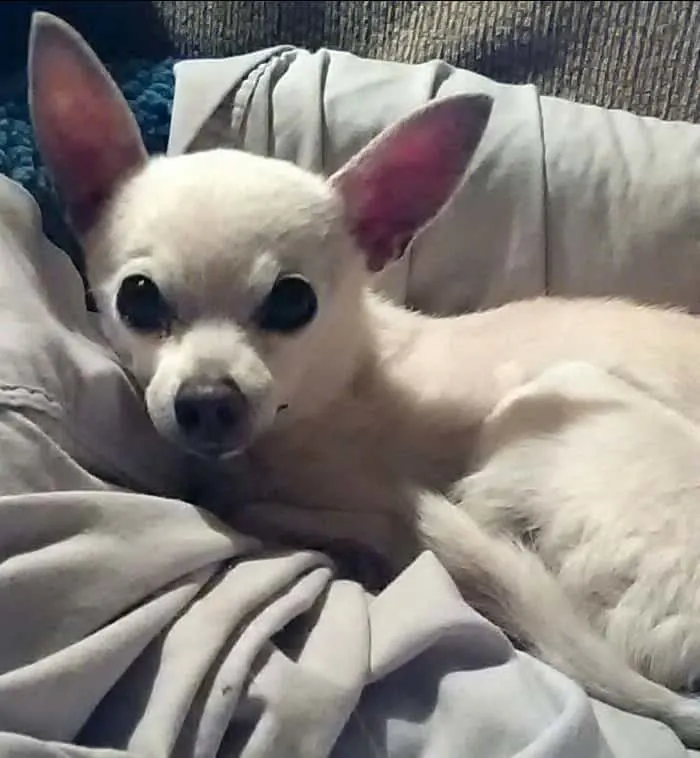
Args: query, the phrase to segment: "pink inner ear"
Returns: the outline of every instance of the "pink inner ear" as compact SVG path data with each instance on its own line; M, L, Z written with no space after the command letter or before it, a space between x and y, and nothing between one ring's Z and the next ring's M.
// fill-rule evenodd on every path
M42 156L56 184L74 223L81 230L92 223L104 202L113 194L119 183L146 160L146 152L136 123L122 95L92 51L76 32L59 20L39 13L33 24L30 45L30 102L33 125Z
M401 254L414 236L447 202L463 177L467 165L480 140L490 114L491 102L489 98L464 97L438 101L388 132L372 143L333 179L345 200L352 232L368 257L368 267L373 271L381 270L391 258Z
M115 117L112 104L99 98L82 98L65 89L54 93L54 110L51 121L51 132L43 136L41 143L55 181L70 210L73 221L79 225L88 224L91 216L113 193L118 183L130 171L135 169L145 159L141 142L135 141L128 122L120 125L120 120Z

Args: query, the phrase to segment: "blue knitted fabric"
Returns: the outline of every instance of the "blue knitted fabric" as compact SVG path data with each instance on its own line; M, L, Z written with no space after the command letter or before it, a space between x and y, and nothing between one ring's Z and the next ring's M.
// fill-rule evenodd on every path
M29 119L26 90L26 77L0 83L0 174L5 174L25 187L36 198L50 226L54 225L46 217L58 213L58 205L37 151ZM132 109L142 132L147 149L151 154L165 151L167 143L174 91L173 60L169 59L158 63L133 60L112 66L110 70Z

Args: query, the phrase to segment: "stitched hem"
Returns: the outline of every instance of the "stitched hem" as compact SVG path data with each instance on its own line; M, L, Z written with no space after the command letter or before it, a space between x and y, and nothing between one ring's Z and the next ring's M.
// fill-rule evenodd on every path
M536 89L536 99L539 131L541 143L541 154L542 162L541 166L542 188L543 193L542 202L542 224L543 254L545 294L549 296L551 288L551 262L550 239L550 216L548 204L549 193L548 184L547 159L547 147L545 139L545 135L544 118L542 110L542 102L539 90Z

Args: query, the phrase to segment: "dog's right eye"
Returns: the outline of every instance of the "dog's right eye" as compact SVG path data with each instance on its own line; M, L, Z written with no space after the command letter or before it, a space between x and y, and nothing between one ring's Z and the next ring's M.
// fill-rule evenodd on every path
M315 292L312 286L304 277L294 274L287 274L279 277L263 303L256 314L257 323L260 329L270 332L289 333L299 330L311 322L316 314L317 308L317 300Z
M136 331L152 333L157 332L162 333L168 331L172 315L169 307L158 287L150 278L142 275L132 275L125 278L120 285L116 300L116 308L121 318L127 326Z

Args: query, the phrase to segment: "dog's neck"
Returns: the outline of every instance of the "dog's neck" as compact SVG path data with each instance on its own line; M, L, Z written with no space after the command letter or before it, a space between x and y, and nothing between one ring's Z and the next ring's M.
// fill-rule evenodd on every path
M330 444L344 435L357 441L371 439L378 450L384 450L389 458L399 459L416 473L417 479L434 479L424 483L436 486L454 476L456 466L461 466L469 448L469 435L464 431L472 425L469 413L454 397L445 396L442 391L443 378L438 367L426 367L422 352L426 344L430 342L430 333L443 320L411 311L369 291L364 291L358 313L353 314L353 330L343 330L343 348L339 350L337 344L325 357L320 355L318 369L324 372L322 382L308 382L314 388L271 433L268 439L273 448L292 449L307 447L309 440L316 440L319 445Z
M300 391L290 405L289 411L280 420L284 429L300 423L309 423L326 416L331 408L351 398L356 402L362 402L363 397L373 395L377 386L386 386L388 378L387 373L402 355L411 350L415 339L428 317L410 311L365 288L359 298L336 313L332 323L328 323L325 338L315 353L300 382Z

